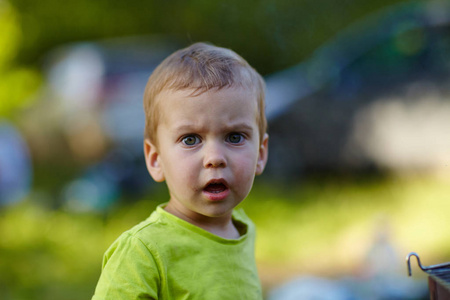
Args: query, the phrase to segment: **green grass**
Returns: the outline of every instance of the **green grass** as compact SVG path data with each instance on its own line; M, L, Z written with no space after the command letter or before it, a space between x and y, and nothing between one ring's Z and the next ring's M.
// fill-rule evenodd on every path
M287 185L274 185L258 180L248 198L241 204L258 227L256 254L263 283L266 289L292 276L308 273L320 275L335 276L364 271L365 258L379 233L385 233L398 255L398 265L404 270L404 258L409 251L417 251L426 265L450 260L450 180L431 178L373 179L371 180L316 180ZM105 215L75 214L62 210L50 209L40 197L33 197L15 206L4 208L0 212L0 287L3 299L90 299L100 272L103 252L120 233L136 224L148 216L155 206L167 199L167 193L162 189L142 200L118 205Z
M263 280L267 286L271 286L290 277L307 273L329 276L354 275L363 275L368 273L369 252L385 240L396 253L395 262L392 268L405 275L405 256L412 251L418 252L426 265L450 260L450 180L441 178L391 178L392 179L360 180L314 181L301 184L296 187L274 188L267 184L255 189L243 205L258 227L258 235L256 253Z

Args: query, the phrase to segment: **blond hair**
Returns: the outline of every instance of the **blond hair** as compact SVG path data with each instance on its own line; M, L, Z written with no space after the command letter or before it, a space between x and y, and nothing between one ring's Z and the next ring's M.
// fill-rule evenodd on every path
M261 142L267 127L267 123L265 115L265 86L263 78L240 56L231 50L203 43L196 43L188 47L175 52L164 60L154 71L147 82L144 95L144 109L146 117L145 132L145 137L155 142L156 131L159 121L159 114L157 110L156 96L164 90L193 90L192 95L196 96L214 88L219 89L231 87L240 87L252 90L255 94L258 106L257 120Z

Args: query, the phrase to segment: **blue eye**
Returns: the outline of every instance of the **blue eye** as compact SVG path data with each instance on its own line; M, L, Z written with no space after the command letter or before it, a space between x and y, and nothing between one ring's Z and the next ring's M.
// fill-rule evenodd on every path
M197 136L192 135L188 135L190 136L187 136L182 139L182 143L187 146L192 146L197 144L201 141L200 140Z
M241 143L243 139L243 136L241 134L233 133L234 134L230 134L227 139L228 141L229 142L235 144Z

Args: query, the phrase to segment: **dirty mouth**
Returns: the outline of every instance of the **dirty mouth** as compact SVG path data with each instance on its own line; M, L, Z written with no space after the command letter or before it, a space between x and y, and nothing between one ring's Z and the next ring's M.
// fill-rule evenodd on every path
M204 190L207 192L212 193L220 193L226 190L228 188L222 183L211 183L206 186Z

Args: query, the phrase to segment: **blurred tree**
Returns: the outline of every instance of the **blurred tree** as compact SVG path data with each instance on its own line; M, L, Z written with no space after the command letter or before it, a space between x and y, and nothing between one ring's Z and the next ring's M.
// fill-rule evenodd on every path
M232 48L245 57L263 74L271 73L300 62L320 45L350 23L386 6L401 2L401 0L368 0L364 1L350 0L335 1L331 0L316 1L310 0L295 1L291 0L231 0L227 1L201 0L184 1L180 0L163 1L133 0L126 1L94 0L61 1L53 0L10 0L21 14L21 24L25 38L21 45L19 60L28 63L36 63L44 53L58 44L88 39L144 34L169 34L186 41L186 44L197 41L208 41L220 46Z
M20 37L20 30L18 22L16 13L9 4L1 0L0 5L0 28L3 28L0 32L0 68L3 69L8 62L14 57L14 53L18 45Z
M17 12L4 0L0 2L0 79L0 118L5 117L10 119L17 108L25 106L29 101L30 97L35 91L39 85L40 79L38 72L30 68L18 66L13 63L15 56L20 47L20 42L22 37Z

